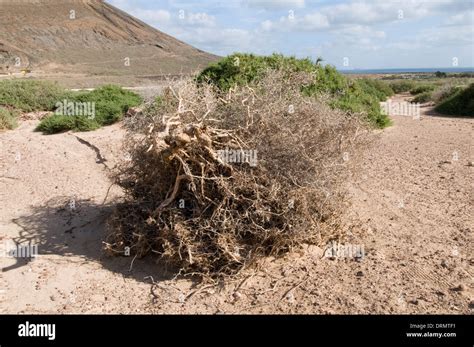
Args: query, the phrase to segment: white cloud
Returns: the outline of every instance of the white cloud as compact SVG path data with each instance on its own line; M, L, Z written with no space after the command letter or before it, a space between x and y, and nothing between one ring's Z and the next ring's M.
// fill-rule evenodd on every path
M203 27L189 29L177 28L173 33L176 37L188 43L199 47L204 50L207 50L219 55L225 55L230 52L243 51L248 51L255 47L255 40L259 40L255 36L253 32L246 30L234 28L229 28L217 30L215 28Z
M210 27L215 26L215 17L207 14L208 13L186 13L183 19L187 25L201 26Z
M130 13L134 16L139 18L144 21L149 22L151 22L158 25L162 25L168 23L171 18L171 13L165 10L151 10L139 9L135 9L130 11Z
M329 22L326 16L319 13L312 13L300 18L289 16L281 17L279 21L274 22L267 20L261 23L260 28L265 31L290 31L294 30L301 31L314 31L329 28Z
M324 29L331 27L327 16L324 15L319 13L313 13L311 14L305 15L300 22L300 27L304 30L310 31Z
M250 7L257 8L262 8L268 10L274 10L287 9L289 10L297 8L305 8L305 0L243 0L243 3Z
M236 48L240 45L246 45L249 41L251 37L250 33L246 30L230 28L216 31L217 30L206 28L198 28L194 32L184 35L189 38L189 40L195 43L206 44L213 44L217 43L223 46L235 46Z
M268 20L266 20L261 23L261 29L265 31L271 31L273 27L273 25L272 21Z
M340 36L344 36L350 39L361 38L365 38L384 39L386 36L385 31L375 30L368 26L356 25L348 26L337 30L337 32Z
M425 50L430 48L437 49L443 49L446 51L450 51L452 56L456 56L457 47L471 47L471 51L474 44L474 38L472 32L472 26L468 25L463 25L461 26L452 26L436 27L424 29L412 37L411 37L393 42L386 45L387 48L394 48L402 50L414 51L419 50Z
M283 16L279 21L272 22L268 21L263 22L261 26L265 31L276 30L316 31L327 28L335 29L341 26L358 25L370 25L422 18L436 14L444 14L458 11L469 8L465 5L470 1L440 0L401 0L397 1L377 2L366 2L356 1L325 6L311 13L302 15L300 10L295 12L293 21ZM465 23L470 20L472 24L472 14L466 13L453 16L450 20L452 23L462 21Z
M474 23L474 10L473 10L466 12L457 14L449 17L445 22L445 24L450 25L473 25Z
M445 47L455 45L462 45L473 46L474 42L473 29L471 25L463 25L459 26L439 27L426 29L420 32L420 33L417 37L418 40L425 43L430 46Z

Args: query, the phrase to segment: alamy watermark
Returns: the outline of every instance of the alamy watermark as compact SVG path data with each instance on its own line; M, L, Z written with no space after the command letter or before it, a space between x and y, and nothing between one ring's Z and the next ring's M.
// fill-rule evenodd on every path
M30 323L28 320L24 323L18 325L18 337L45 337L49 340L55 340L56 333L56 328L55 324L44 324Z
M64 100L56 103L55 106L55 115L76 116L87 116L88 119L94 119L96 112L96 107L95 102L81 102L69 101L65 98Z
M354 244L340 244L342 243L331 241L333 242L329 243L325 251L324 256L328 258L352 258L361 259L365 256L364 245Z
M408 116L414 119L420 119L420 103L400 102L394 102L390 101L380 103L381 109L384 114L391 116L395 115L402 116Z
M257 158L258 150L247 150L239 149L241 150L230 149L226 148L225 150L217 150L218 158L225 163L248 163L252 167L257 166Z
M32 244L23 245L5 241L3 244L0 244L0 257L15 258L36 258L38 255L38 245Z

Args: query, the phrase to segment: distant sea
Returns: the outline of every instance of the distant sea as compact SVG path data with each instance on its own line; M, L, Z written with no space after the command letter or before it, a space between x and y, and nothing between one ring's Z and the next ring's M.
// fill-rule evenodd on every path
M339 72L346 74L388 74L411 73L434 73L438 71L442 72L451 73L474 72L474 67L458 67L454 68L407 68L385 69L340 69Z

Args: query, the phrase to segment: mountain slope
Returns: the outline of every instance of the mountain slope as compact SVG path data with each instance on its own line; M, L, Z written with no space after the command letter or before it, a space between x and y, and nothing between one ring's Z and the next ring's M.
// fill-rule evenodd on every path
M97 75L148 75L190 73L205 66L218 57L197 49L155 29L122 11L100 0L0 0L0 73L17 72L23 69L28 69L34 72L63 73L83 73Z

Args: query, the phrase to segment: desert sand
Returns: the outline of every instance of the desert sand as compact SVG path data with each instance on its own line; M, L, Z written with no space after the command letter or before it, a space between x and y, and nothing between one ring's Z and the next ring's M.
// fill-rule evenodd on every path
M121 191L110 183L109 173L117 162L125 159L120 145L125 131L117 124L87 133L68 133L46 136L33 131L38 120L23 121L17 129L0 133L0 244L12 240L17 243L38 245L38 257L30 260L0 257L0 310L4 313L357 313L448 313L453 314L470 313L474 309L472 276L474 263L472 235L474 228L472 215L473 141L474 119L441 117L433 113L432 107L424 105L420 119L394 115L394 125L374 134L376 139L363 158L363 171L348 184L352 206L345 217L350 222L345 243L364 246L364 258L332 259L324 256L325 248L311 246L280 259L266 258L258 270L248 269L236 279L220 285L200 285L190 279L173 278L173 273L159 265L152 258L108 257L102 253L102 244L107 215L121 196ZM396 96L394 100L405 100L406 96Z

